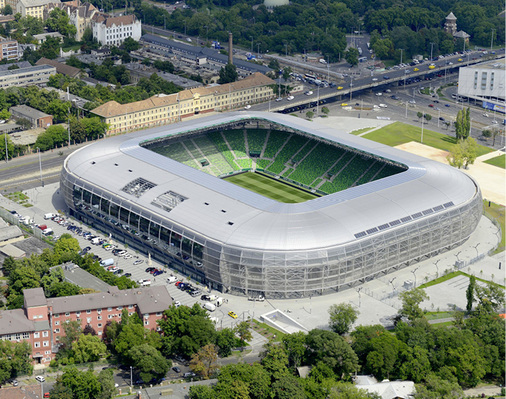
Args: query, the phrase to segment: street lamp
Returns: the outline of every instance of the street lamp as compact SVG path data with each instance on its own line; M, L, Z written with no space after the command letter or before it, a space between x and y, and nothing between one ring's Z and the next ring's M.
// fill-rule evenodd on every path
M461 252L460 250L455 256L456 256L458 262L459 261L460 262L459 256Z
M414 281L415 279L414 283L415 289L417 285L416 280L416 273L419 268L418 266L416 269L415 267L415 269L410 272L412 272L414 276Z
M442 259L438 259L438 260L434 262L435 267L436 265L437 273L437 277L439 277L439 273L438 264L441 260Z
M133 368L134 367L130 366L130 386L133 387L133 374L132 372Z
M251 53L253 53L253 36L250 36L251 42Z
M391 284L393 289L393 292L395 292L395 287L393 283L396 278L397 277L393 277L390 281L389 279L389 284Z
M350 103L352 100L352 94L353 80L353 76L350 76Z
M474 247L476 251L477 256L476 254L477 258L478 256L478 249L477 249L480 244L479 242L475 247L474 245Z
M433 57L433 49L434 43L431 42L430 45L431 43L431 54L430 61L432 61Z
M360 287L355 290L357 291L359 298L359 307L361 307L361 291L363 287Z

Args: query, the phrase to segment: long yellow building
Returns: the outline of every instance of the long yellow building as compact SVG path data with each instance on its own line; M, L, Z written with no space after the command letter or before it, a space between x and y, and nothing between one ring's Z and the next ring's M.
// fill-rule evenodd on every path
M224 85L203 87L185 90L178 93L168 95L160 94L145 100L126 104L120 104L115 101L108 102L92 110L91 113L100 117L109 127L107 134L114 134L177 122L186 117L216 111L224 111L241 107L247 105L266 101L274 97L272 86L276 82L260 73L255 73L242 80Z

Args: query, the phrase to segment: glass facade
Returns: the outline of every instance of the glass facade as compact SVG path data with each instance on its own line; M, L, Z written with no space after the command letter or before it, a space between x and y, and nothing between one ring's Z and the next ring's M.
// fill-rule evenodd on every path
M324 248L301 249L297 251L274 251L232 247L195 233L170 221L170 213L163 211L159 213L142 209L135 204L96 187L68 172L64 166L61 179L61 190L73 216L140 251L210 287L221 291L244 295L262 294L269 298L293 298L326 294L348 288L447 250L464 242L474 230L482 214L482 201L479 189L467 203L452 206L444 210L392 228L362 237L351 242Z

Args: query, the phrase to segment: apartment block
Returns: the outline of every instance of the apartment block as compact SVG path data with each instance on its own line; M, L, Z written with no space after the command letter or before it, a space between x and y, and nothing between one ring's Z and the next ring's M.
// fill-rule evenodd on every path
M125 308L130 315L137 313L146 328L158 331L157 320L161 319L164 311L173 303L166 286L155 286L124 290L120 290L116 287L112 287L106 292L55 298L46 298L42 288L24 289L24 309L6 310L0 311L0 339L16 342L27 341L32 348L33 364L47 365L54 357L58 350L59 340L64 334L63 325L69 321L79 321L83 329L88 325L96 331L98 336L102 336L107 322L114 320L120 323L122 312Z

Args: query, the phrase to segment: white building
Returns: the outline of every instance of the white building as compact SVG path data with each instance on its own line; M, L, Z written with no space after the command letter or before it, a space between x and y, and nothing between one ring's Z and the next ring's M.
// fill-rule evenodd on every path
M142 33L141 22L133 15L126 15L118 17L110 17L106 18L101 15L97 16L93 24L93 36L101 45L118 46L122 44L126 38L131 37L137 41L141 38Z
M460 68L459 71L458 96L467 97L483 102L484 108L505 113L505 95L506 87L505 76L506 74L505 59L500 59Z

